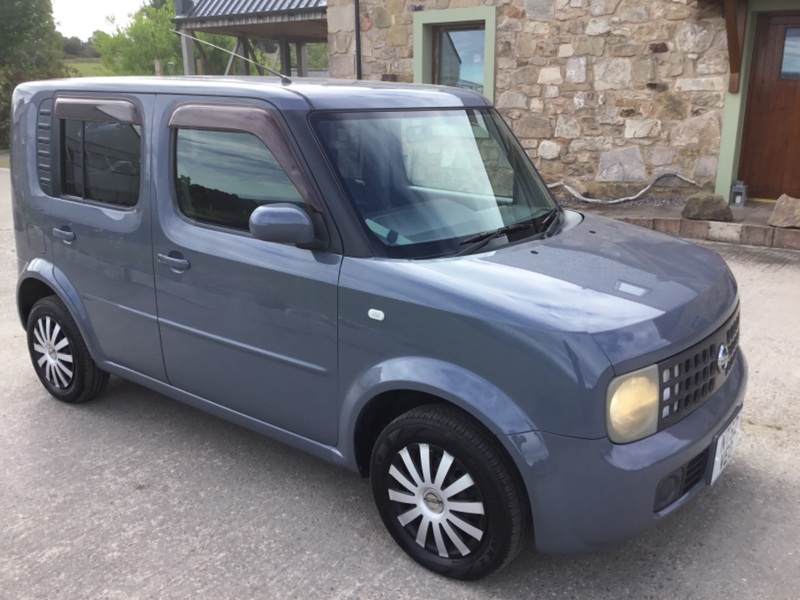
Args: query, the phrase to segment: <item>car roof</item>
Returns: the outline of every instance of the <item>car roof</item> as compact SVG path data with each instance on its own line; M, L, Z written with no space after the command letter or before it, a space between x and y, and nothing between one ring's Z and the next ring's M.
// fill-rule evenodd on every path
M66 93L144 93L255 97L270 101L281 109L353 110L476 107L488 106L489 102L479 93L459 88L442 86L364 81L317 79L304 78L285 83L278 77L258 77L184 76L178 77L98 77L51 80L22 84L26 88L34 90L48 89Z

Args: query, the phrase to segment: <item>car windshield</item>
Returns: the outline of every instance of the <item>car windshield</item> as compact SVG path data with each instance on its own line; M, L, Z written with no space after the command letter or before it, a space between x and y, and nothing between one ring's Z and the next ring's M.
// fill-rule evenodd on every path
M528 158L501 118L492 108L418 111L320 112L312 119L318 136L379 256L398 258L426 258L464 253L466 243L491 237L489 246L484 240L480 247L494 248L496 244L516 241L539 233L557 208L552 197Z

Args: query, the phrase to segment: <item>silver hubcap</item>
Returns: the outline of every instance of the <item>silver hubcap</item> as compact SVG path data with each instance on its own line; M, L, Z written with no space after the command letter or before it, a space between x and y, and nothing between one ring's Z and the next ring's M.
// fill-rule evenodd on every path
M477 546L485 534L485 512L482 496L470 475L459 461L446 451L428 444L415 444L404 448L397 454L389 470L390 475L398 485L388 490L389 498L395 505L398 521L415 539L417 543L444 558L468 556Z
M35 360L38 366L43 372L45 379L57 388L67 388L73 380L73 356L69 341L58 322L49 316L38 319L34 328L34 342L33 347L35 354Z

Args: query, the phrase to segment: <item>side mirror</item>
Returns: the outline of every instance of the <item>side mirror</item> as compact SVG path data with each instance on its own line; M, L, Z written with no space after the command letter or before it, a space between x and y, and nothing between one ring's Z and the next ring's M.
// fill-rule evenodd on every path
M277 203L257 207L250 216L249 223L249 229L253 236L260 240L285 244L302 245L311 244L315 239L314 226L310 217L303 209L295 205L286 203Z

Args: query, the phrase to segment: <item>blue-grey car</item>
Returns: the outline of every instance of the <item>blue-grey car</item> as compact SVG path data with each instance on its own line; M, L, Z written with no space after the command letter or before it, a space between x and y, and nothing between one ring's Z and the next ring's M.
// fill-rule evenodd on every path
M390 534L415 561L445 576L464 579L480 578L510 562L531 533L542 553L588 552L647 530L716 480L734 453L747 377L740 341L737 284L722 258L707 249L651 231L560 208L500 116L482 96L455 88L243 78L99 78L28 83L17 88L13 98L12 143L13 212L19 272L18 307L35 372L48 392L63 402L78 403L98 395L112 373L370 477L376 506Z

